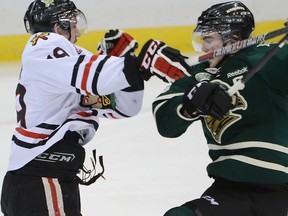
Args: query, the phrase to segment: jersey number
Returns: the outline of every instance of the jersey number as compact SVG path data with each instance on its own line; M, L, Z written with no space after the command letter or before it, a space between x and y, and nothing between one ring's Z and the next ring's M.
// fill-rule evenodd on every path
M20 84L18 84L16 89L17 107L17 121L22 127L26 128L26 122L25 118L26 112L26 104L24 102L24 96L26 92L26 90L24 86Z
M56 47L53 51L53 56L49 55L48 56L47 58L50 59L54 58L52 57L58 58L62 58L70 55L66 52L66 51L59 47Z

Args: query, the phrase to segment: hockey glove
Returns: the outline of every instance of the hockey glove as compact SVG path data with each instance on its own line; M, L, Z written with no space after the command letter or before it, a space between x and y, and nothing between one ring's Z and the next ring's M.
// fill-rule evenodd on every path
M98 53L101 54L112 56L116 56L121 57L126 55L127 54L133 54L133 56L135 51L138 47L138 42L130 35L118 29L114 29L116 30L109 30L109 32L107 32L102 40L98 45Z
M191 87L188 88L183 97L183 109L182 107L184 113L188 114L189 117L195 117L199 115L208 115L217 119L222 119L232 106L233 108L232 99L228 94L224 86L216 84L203 81L204 82L199 82Z
M166 82L174 82L174 81L190 74L189 72L191 68L185 61L185 57L179 52L180 51L168 46L164 42L157 40L151 39L145 43L139 54L138 59L140 63L140 69L143 73L144 80L149 80L151 76L155 75Z
M102 109L114 109L116 105L114 96L113 94L111 95L106 95L100 96L96 95L82 96L81 98L81 102L80 104L85 107L95 108Z

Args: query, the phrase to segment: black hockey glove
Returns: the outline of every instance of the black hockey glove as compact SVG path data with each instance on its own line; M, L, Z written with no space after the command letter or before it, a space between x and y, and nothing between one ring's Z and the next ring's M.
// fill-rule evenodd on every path
M151 76L155 75L166 82L173 82L185 76L190 74L189 72L191 68L185 61L186 57L182 55L179 51L171 47L167 46L164 42L157 40L150 39L150 40L146 42L142 48L138 57L140 64L140 69L143 73L144 80L149 80Z
M217 119L222 119L225 114L229 111L229 109L233 107L232 98L228 94L224 86L216 84L203 81L204 82L199 82L192 86L188 88L183 97L183 109L182 107L184 113L188 113L189 117L195 117L198 115L208 115Z
M138 43L132 36L125 32L118 29L114 29L116 30L109 30L109 32L107 32L102 40L98 45L98 53L101 54L112 56L116 56L121 57L127 55L125 54L130 54L134 55L135 50L138 48Z

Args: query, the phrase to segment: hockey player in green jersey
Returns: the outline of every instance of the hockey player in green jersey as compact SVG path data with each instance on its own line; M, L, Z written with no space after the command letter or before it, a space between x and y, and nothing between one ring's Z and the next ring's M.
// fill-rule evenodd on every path
M232 97L226 91L256 64L273 48L276 44L262 44L257 46L253 46L223 57L219 57L208 62L202 63L192 67L192 75L175 81L172 85L156 98L153 104L153 113L155 117L159 133L163 136L173 138L181 136L194 121L201 121L209 149L209 155L212 161L207 168L208 176L214 179L214 183L203 194L200 198L189 201L180 206L172 208L166 212L164 216L287 216L288 204L288 86L288 46L286 45L256 74L245 84L245 88L236 92ZM193 34L194 48L199 49L203 52L210 52L237 41L249 38L251 33L254 29L254 18L252 13L243 3L236 1L214 4L200 15L196 28Z

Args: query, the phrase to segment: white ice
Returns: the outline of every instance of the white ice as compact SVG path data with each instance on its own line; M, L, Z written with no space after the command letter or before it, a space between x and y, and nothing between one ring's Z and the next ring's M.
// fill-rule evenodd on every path
M93 140L86 146L88 159L91 155L92 149L96 148L98 155L103 155L104 159L106 181L101 178L95 183L90 186L81 186L82 206L83 216L161 216L169 209L196 198L213 182L206 174L206 167L210 160L208 156L208 149L199 124L192 125L185 134L178 138L169 139L162 137L158 134L152 112L151 105L156 96L167 86L155 77L145 84L145 96L142 111L135 117L129 119L115 120L109 120L105 119L100 122L100 127ZM0 156L1 160L0 173L0 186L7 168L10 148L10 141L16 122L16 115L14 97L19 72L21 68L20 63L1 63L0 68L0 88L1 96L0 129Z

